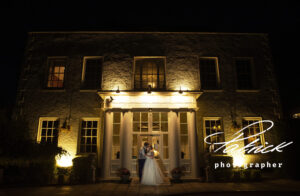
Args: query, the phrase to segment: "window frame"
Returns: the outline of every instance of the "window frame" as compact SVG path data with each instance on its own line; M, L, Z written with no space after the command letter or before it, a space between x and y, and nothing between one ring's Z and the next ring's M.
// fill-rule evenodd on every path
M262 121L262 117L242 117L241 122L242 126L243 124L243 120L250 121L250 120L254 121ZM263 133L264 134L260 134L261 145L263 145L263 147L266 147L265 142L265 134ZM263 132L263 123L261 122L259 124L259 128L260 132ZM251 154L249 155L253 154L254 151L251 152L253 153L244 153L247 154ZM245 142L243 142L243 143L245 147Z
M45 121L57 121L58 119L58 129L57 144L58 144L60 129L59 131L60 125L60 118L58 117L39 117L38 131L37 136L37 143L41 143L41 138L42 126L42 122Z
M100 121L101 123L100 118L96 117L82 117L79 122L78 138L77 147L77 154L98 154L100 151L100 125L101 127L100 123ZM82 125L82 121L97 121L98 126L97 127L97 152L81 152L80 148L81 146L81 135Z
M199 71L200 85L200 89L204 90L205 91L215 91L222 90L221 83L220 73L219 66L219 58L217 57L204 56L200 56L199 59L198 67ZM215 89L203 89L202 85L201 68L201 59L215 59L216 78L217 85Z
M179 157L181 161L187 161L191 160L191 146L190 141L189 128L188 117L189 119L188 115L188 111L179 111L178 114L179 132L178 130L179 138L179 146L180 144L179 149L180 149L179 152ZM182 159L181 156L181 136L187 136L187 139L188 145L187 145L189 153L187 158ZM186 134L181 134L181 124L186 124L187 132ZM185 123L182 123L180 119L181 119L181 115L182 113L186 113L186 118L187 118Z
M254 58L252 57L233 57L234 70L235 76L235 84L236 92L254 92L258 91L258 88L256 78L256 72L254 64ZM238 60L249 60L250 64L251 74L251 80L252 88L248 89L240 89L238 86L238 79L237 66L236 61Z
M221 117L203 117L203 136L204 136L203 138L207 137L206 132L206 128L205 121L215 121L220 120L221 125L221 129L220 132L223 132L223 138L225 143L226 140L224 128L223 118ZM227 155L227 153L223 153L223 151L219 150L219 151L215 153L216 152L211 152L212 153L210 154L219 155ZM202 142L204 143L204 152L209 153L210 153L206 151L208 144L206 142ZM216 149L217 148L213 149L216 150Z
M46 62L47 64L46 76L44 80L44 82L43 89L50 90L64 90L66 86L67 71L68 67L69 66L67 66L69 62L68 61L68 57L66 56L48 56ZM55 60L62 60L64 61L64 65L65 69L64 70L64 74L63 87L48 87L48 80L50 72L50 67L52 66L51 63L51 61Z
M99 85L99 89L102 89L103 79L102 74L103 76L103 57L101 56L84 56L82 60L81 78L80 89L80 91L95 91L98 89L90 89L84 88L85 75L86 69L86 64L87 60L92 59L100 59L102 63L100 71L101 71L100 75L101 75L100 83Z
M160 58L164 60L164 82L163 87L162 89L156 88L152 88L150 89L155 91L155 90L159 91L162 90L166 90L167 86L166 88L166 80L167 82L166 73L166 56L134 56L133 62L133 66L132 83L132 89L134 89L136 91L142 90L141 91L147 90L147 88L135 88L135 77L136 63L136 59L147 59Z

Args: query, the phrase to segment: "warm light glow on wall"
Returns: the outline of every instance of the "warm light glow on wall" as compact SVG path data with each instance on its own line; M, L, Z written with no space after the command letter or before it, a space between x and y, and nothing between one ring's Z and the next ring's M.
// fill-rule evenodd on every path
M233 161L233 166L235 167L239 167L243 166L246 162L246 161L245 157L243 153L236 152L235 151L233 155L232 153Z
M73 165L72 161L73 157L70 155L62 155L60 156L58 155L55 157L57 166L62 167L69 167Z
M119 95L117 96L113 96L112 94L113 99L111 102L109 107L114 108L196 108L196 101L194 97L192 96L185 96L184 94L174 93L174 95L162 96L158 94L160 93L154 92L148 94L145 92L146 93L139 96L131 96L124 94Z

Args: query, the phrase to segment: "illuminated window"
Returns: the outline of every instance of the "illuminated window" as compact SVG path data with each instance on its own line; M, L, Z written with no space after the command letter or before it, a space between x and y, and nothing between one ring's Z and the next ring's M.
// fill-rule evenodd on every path
M245 138L250 137L250 138L244 140L244 145L246 145L252 142L257 139L259 139L259 141L258 141L253 144L256 146L264 145L264 134L262 134L255 136L254 135L258 134L263 131L263 127L261 122L250 126L248 128L244 129L244 136ZM242 126L245 127L255 122L261 121L261 118L257 117L258 118L250 117L248 118L243 118L242 122ZM253 151L249 152L251 153L255 152Z
M50 118L42 117L44 118L40 118L39 126L38 141L41 143L46 143L57 144L58 140L58 136L59 122L58 118Z
M205 117L204 120L204 127L205 137L206 137L217 132L223 132L222 127L221 120L219 117L209 118ZM222 146L222 144L216 144L213 143L224 142L224 134L219 134L208 138L207 141L208 142L215 144L213 146L205 143L205 150L206 152L210 152L210 146L211 148L211 152L212 152ZM223 151L221 150L219 150L215 153L223 153Z
M200 72L201 88L204 89L210 90L211 89L216 89L220 88L219 74L217 58L213 57L201 57L200 60Z
M120 159L120 128L121 116L121 112L114 112L113 115L113 136L112 153L112 159Z
M97 139L99 123L99 120L87 120L83 119L81 125L81 130L80 149L80 153L96 153L97 151Z
M300 119L300 113L296 113L291 116L295 119Z
M134 84L134 88L137 89L143 89L143 90L147 89L149 85L150 85L152 89L165 89L165 58L159 57L151 57L147 58L141 57L135 57L134 62L135 60L135 65Z
M187 114L187 112L181 112L179 113L180 121L180 148L181 150L180 155L181 159L188 159L190 158L189 151L188 131Z
M253 68L252 64L251 59L247 58L240 58L235 60L236 69L237 79L237 88L243 90L252 89L254 88L253 79Z
M63 58L49 58L48 60L49 68L47 84L47 88L63 88L64 86L65 70L66 64L66 60Z
M84 60L83 68L82 73L82 89L98 89L101 87L101 83L102 61L101 57L85 57Z

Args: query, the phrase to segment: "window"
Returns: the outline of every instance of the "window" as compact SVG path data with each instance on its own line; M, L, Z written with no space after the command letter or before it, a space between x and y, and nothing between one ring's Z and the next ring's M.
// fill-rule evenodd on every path
M134 82L134 88L137 89L143 89L143 90L147 89L149 85L150 85L152 89L165 89L165 58L161 57L135 57L134 61L135 65Z
M210 90L211 89L219 89L220 86L219 75L218 65L217 58L213 57L203 57L199 59L200 63L200 70L201 88L204 89Z
M188 159L190 158L189 151L188 133L187 113L187 112L181 112L179 113L180 125L180 145L181 153L180 155L181 159Z
M251 59L247 58L239 58L235 60L236 69L237 79L237 88L241 90L254 89L253 78L253 68L252 64Z
M121 112L114 112L113 115L113 136L112 153L112 159L120 159L120 128L121 116Z
M102 66L102 61L101 57L85 57L84 60L82 74L82 89L97 89L101 88L101 84Z
M58 118L54 118L48 117L50 118L42 117L39 121L38 141L38 142L43 143L49 143L58 145L57 144L58 140L58 136L59 122Z
M83 119L81 125L80 149L80 153L96 153L97 151L97 140L98 134L99 120L93 120Z
M245 138L251 136L250 138L244 140L244 144L245 146L253 141L257 139L259 139L260 140L253 145L257 146L264 145L264 135L262 134L255 136L253 135L255 135L263 131L263 127L261 122L250 126L248 128L244 129L244 136ZM261 121L261 119L260 117L254 118L256 117L249 117L247 118L243 118L242 122L242 126L245 127L255 122ZM250 152L248 153L253 153L254 151L254 150Z
M66 64L66 60L63 58L49 58L48 61L49 69L47 83L47 88L63 88L64 86L65 70Z
M214 117L216 118L204 118L204 125L205 137L217 132L223 132L222 129L221 119L218 117ZM214 143L224 142L224 134L217 134L207 139L207 142ZM222 144L215 144L212 146L208 144L205 143L205 150L206 152L212 152L222 146ZM221 150L219 150L215 153L223 153L223 151ZM210 147L211 147L211 151L210 151Z

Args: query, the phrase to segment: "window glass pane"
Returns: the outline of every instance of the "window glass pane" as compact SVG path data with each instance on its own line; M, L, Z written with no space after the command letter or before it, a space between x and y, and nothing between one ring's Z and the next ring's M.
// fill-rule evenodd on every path
M161 112L161 121L168 121L168 113L166 112Z
M200 60L200 70L201 88L206 89L216 89L218 88L217 75L217 69L216 71L217 66L217 62L215 58L203 58L201 59Z
M168 146L168 134L163 134L163 146L166 147Z
M180 133L183 134L188 134L187 124L180 124Z
M139 132L140 130L140 126L139 125L141 124L137 123L133 123L133 132Z
M138 112L133 112L133 121L140 121L140 113Z
M187 123L187 113L186 112L182 112L181 114L180 112L180 123Z
M164 157L164 159L169 159L169 153L168 148L163 148L164 152L163 151Z
M142 117L142 121L144 122L148 122L148 113L143 113L145 112L141 113Z
M189 155L188 140L188 136L181 136L180 140L181 142L181 158L184 159L189 159Z
M120 123L121 113L119 112L114 112L113 117L114 124L115 123Z
M167 122L165 123L161 123L161 131L164 132L168 132L168 123Z
M119 135L120 133L120 124L114 124L113 127L113 135Z
M102 64L102 59L85 59L85 66L83 71L85 75L84 76L82 87L86 89L95 89L100 88L101 84L101 78L102 72L101 74Z

